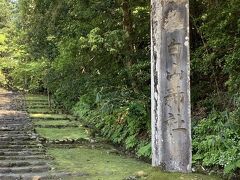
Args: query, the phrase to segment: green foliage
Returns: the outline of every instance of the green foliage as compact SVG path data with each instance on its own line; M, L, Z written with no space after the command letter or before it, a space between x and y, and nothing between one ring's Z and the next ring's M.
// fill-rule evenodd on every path
M0 0L0 6L1 10L0 17L0 31L4 30L4 29L8 28L8 26L10 25L11 19L10 21L11 17L11 11L13 6L12 2L11 4L8 0Z
M24 63L18 62L20 63L10 74L11 78L12 76L14 86L18 88L18 89L29 90L33 92L38 92L42 89L44 88L43 79L46 76L48 65L44 60L39 61L41 62L36 62Z
M239 65L239 57L240 53L239 49L240 41L239 36L240 28L238 16L236 15L240 13L240 4L235 0L228 0L226 1L220 1L215 3L217 4L212 3L208 4L210 6L206 10L201 11L200 15L194 19L194 28L197 34L199 41L198 47L193 49L192 58L192 72L193 86L198 86L200 90L199 85L204 84L209 87L207 92L199 93L199 95L202 94L206 95L208 92L211 97L211 92L224 91L228 88L231 93L234 94L239 92L239 79L240 79L238 74L240 66ZM206 1L202 1L202 3L197 2L202 6L206 5ZM195 100L198 101L201 97Z
M239 115L240 111L239 109L231 113L225 112L220 113L215 111L210 114L209 117L201 120L196 127L193 128L193 154L194 152L193 160L194 164L199 163L209 167L216 166L223 167L225 173L230 173L237 169L240 158L240 151L239 147L240 139L240 120Z
M101 135L107 138L113 142L117 144L123 144L126 149L137 151L139 156L151 157L149 151L147 152L146 142L150 141L149 140L150 130L149 112L146 103L142 101L130 98L131 99L126 99L126 94L131 93L122 91L121 93L104 92L107 90L103 89L102 88L101 92L97 92L95 98L91 98L87 95L83 96L73 109L73 112L83 120L87 124L96 127L100 130Z
M239 60L239 21L238 17L240 6L239 2L232 0L214 2L212 1L198 1L192 0L192 13L196 16L192 18L192 22L193 26L192 35L195 39L192 43L192 95L193 113L200 122L197 120L193 122L193 134L193 159L194 163L212 168L216 167L223 168L225 173L231 177L234 173L238 173L239 169L238 165L240 157L240 143L239 97L239 83L240 77L238 72L240 67Z
M140 144L139 147L140 147L137 152L137 155L140 157L151 157L152 152L151 147L151 143L147 143L147 145L145 142L144 144Z
M12 58L12 50L11 41L13 38L11 34L14 28L13 23L13 17L14 17L11 13L15 12L14 11L15 5L13 2L6 0L0 0L0 6L1 10L0 17L0 85L5 87L12 83L8 76L9 71L15 66L15 63Z
M149 1L138 0L129 2L129 23L124 22L124 10L120 1L106 0L36 0L32 1L24 0L17 1L17 6L5 0L0 0L1 7L6 7L0 15L0 83L9 87L31 91L48 92L53 99L54 105L63 110L70 111L79 117L89 126L113 143L123 146L128 150L134 152L139 156L151 158L150 134L150 30L150 6ZM202 121L193 120L193 128L194 162L209 167L223 167L226 173L237 172L239 165L239 110L240 78L239 73L240 67L239 60L240 54L239 47L240 43L239 34L240 22L238 17L240 5L237 0L216 1L202 0L190 0L191 23L191 76L192 80L191 87L193 116Z

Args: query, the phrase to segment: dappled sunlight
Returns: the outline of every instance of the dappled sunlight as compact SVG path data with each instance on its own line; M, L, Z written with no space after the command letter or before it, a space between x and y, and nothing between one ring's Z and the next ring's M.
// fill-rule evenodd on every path
M4 108L6 105L10 105L10 101L11 102L9 98L6 97L7 93L8 94L10 93L8 92L4 89L0 88L0 108Z
M92 180L100 180L98 179L107 180L118 180L129 179L129 180L134 179L159 180L219 180L219 178L204 175L196 174L186 174L174 173L172 174L164 172L159 171L159 169L152 168L150 164L142 162L133 158L132 158L118 154L114 147L106 147L102 146L101 148L95 147L88 147L80 146L82 147L68 149L62 148L50 148L48 151L49 154L55 157L56 168L60 170L64 170L70 172L78 172L80 168L80 170L85 173L90 175L83 179Z
M3 116L10 117L16 117L14 118L23 117L21 116L26 115L26 112L21 111L7 110L0 110L0 116L3 117Z
M30 116L31 118L38 119L64 119L68 116L67 115L57 114L49 114L35 113L31 113Z
M109 180L123 180L124 178L129 179L136 177L142 179L155 180L187 180L208 178L210 180L217 180L218 178L196 174L188 175L190 174L181 174L179 173L171 174L159 171L159 169L152 168L150 164L143 162L131 157L129 157L112 145L106 143L105 139L98 137L94 129L86 128L79 119L74 118L65 114L60 114L62 115L52 113L50 114L39 113L35 114L34 113L30 115L36 118L32 118L36 131L41 138L43 138L48 148L47 153L54 158L55 171L56 170L73 173L78 173L80 172L86 175L81 179L92 180L96 180L100 179ZM42 102L40 100L40 96L31 96L31 98L36 100L26 102L29 111ZM82 178L75 177L67 178L65 180L77 180ZM42 110L50 109L48 105L44 105ZM35 106L31 106L33 102Z
M22 111L17 110L13 110L12 107L13 103L10 97L12 94L12 92L10 92L4 89L0 88L0 116L2 119L7 118L15 117L13 118L17 119L22 117L27 114L26 113Z
M30 171L9 162L4 162L9 158L22 158L17 153L25 148L25 139L32 138L48 149L58 170L78 173L76 179L131 180L140 179L192 180L211 179L214 174L227 179L240 179L240 35L240 0L88 0L0 0L0 154L0 180L3 175L16 179L12 169L22 175L22 170ZM126 154L141 160L133 163ZM161 171L189 173L191 174L164 173ZM106 143L111 146L112 152L105 148ZM27 136L29 132L33 132L33 136ZM194 172L208 175L202 176ZM75 180L71 175L69 180ZM114 156L108 159L109 154Z
M10 91L5 90L7 89L1 88L0 87L0 91L1 95L6 94L10 93L8 92Z

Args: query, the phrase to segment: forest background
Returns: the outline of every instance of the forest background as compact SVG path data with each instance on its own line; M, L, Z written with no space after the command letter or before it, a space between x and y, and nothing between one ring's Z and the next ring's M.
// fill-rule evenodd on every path
M147 160L151 157L150 93L150 1L140 0L35 0L0 0L0 82L1 86L13 89L36 93L47 93L54 102L54 106L60 110L74 114L88 126L94 129L93 134L99 134L113 143ZM191 91L192 113L193 151L193 163L195 167L201 167L223 171L227 176L232 177L240 173L240 41L240 5L239 0L190 0L191 60Z

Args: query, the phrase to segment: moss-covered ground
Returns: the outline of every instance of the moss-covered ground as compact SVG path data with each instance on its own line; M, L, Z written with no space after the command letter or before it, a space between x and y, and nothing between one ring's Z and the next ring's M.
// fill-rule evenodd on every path
M67 128L59 128L61 129L55 128L36 128L37 133L41 135L41 136L47 138L45 139L53 140L57 140L74 139L72 140L81 139L87 139L89 138L88 134L84 128L80 127L75 128L69 127L71 128L65 127Z
M48 99L46 96L38 95L27 95L26 98L27 109L33 121L34 125L36 125L36 132L42 137L50 141L54 140L58 141L65 140L84 139L89 140L89 144L75 144L75 147L65 147L65 145L47 147L48 154L54 158L55 170L73 173L83 173L87 175L80 177L67 178L73 180L79 180L83 179L90 180L111 180L134 179L165 180L214 180L219 178L198 174L191 174L169 173L162 172L158 169L152 168L150 164L140 161L136 159L121 155L113 146L99 143L96 145L91 143L91 137L89 134L89 130L83 127L79 121L74 120L74 117L68 115L53 113L55 110L50 109L48 103ZM44 126L52 126L47 128ZM59 126L63 126L60 129Z
M30 116L31 118L40 120L43 119L49 120L58 119L56 120L62 119L60 120L68 118L67 115L59 114L51 114L37 113L31 113Z
M128 157L110 153L108 149L98 149L94 148L78 147L80 148L65 149L57 148L49 149L49 154L56 158L55 163L57 169L75 173L79 172L79 171L90 175L82 178L82 179L97 180L121 180L125 178L133 179L137 176L141 177L138 179L161 180L213 180L218 178L197 174L193 174L167 173L161 172L157 169L151 168L150 164L142 162L138 160Z
M35 121L34 124L37 125L47 126L50 125L52 126L57 125L55 126L60 125L64 126L71 125L77 125L77 123L67 120L56 120L58 121L54 120L46 120L48 121L44 120L38 120L40 121Z

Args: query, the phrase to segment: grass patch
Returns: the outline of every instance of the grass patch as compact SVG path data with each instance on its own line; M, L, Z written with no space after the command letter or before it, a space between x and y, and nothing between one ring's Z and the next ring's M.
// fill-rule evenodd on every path
M49 106L47 103L46 105L42 104L36 104L34 105L27 105L28 111L34 110L37 109L41 110L44 109L48 109L50 111L53 109L49 108Z
M39 101L41 102L37 101L27 101L27 104L29 107L34 106L42 106L49 107L49 103L46 101Z
M48 97L44 95L35 95L29 94L26 96L26 100L29 101L47 101L48 103Z
M73 125L77 123L73 122L72 122L68 120L49 120L47 121L42 120L38 121L35 121L34 124L36 125L40 125L44 126L49 125L55 126L56 125Z
M41 136L49 140L58 140L75 139L89 139L89 136L87 130L81 127L76 127L78 128L63 128L59 129L55 128L36 128L37 133Z
M135 172L149 168L149 165L135 160L115 155L107 153L107 151L95 149L90 149L82 147L83 148L63 149L50 149L49 151L50 155L56 158L56 168L59 170L63 170L67 172L81 172L86 173L90 175L89 177L83 177L86 179L94 179L115 180L119 180L131 175Z
M45 103L41 102L42 103L36 102L30 102L32 103L27 102L26 104L28 109L52 109L48 106L50 105L46 102L47 103L43 102Z
M110 153L112 147L107 147L102 144L100 144L101 149L93 149L85 147L73 148L69 149L63 148L52 148L47 151L55 160L56 169L62 171L76 173L86 173L90 176L66 178L66 179L72 180L122 180L127 177L134 176L139 172L142 171L148 176L141 179L154 180L218 180L214 177L195 174L165 173L153 168L149 164L127 157ZM75 139L73 140L82 139L89 139L90 137L87 129L80 126L80 123L67 120L75 118L72 116L61 114L46 114L46 112L50 112L48 105L47 97L42 95L29 95L27 98L28 111L31 112L30 117L34 119L34 124L44 126L71 125L72 123L79 124L79 127L68 127L59 129L57 128L36 128L37 133L41 136L49 140L62 140Z
M72 117L64 114L49 114L35 113L31 113L30 116L31 118L38 119L65 119L69 117Z
M28 110L28 112L33 114L36 113L44 113L44 114L48 113L52 113L52 111L48 108L31 108L31 106Z
M195 174L165 173L151 167L150 164L145 163L131 158L113 154L109 154L108 150L102 149L91 149L84 147L79 147L81 148L63 149L55 148L48 151L50 155L54 157L57 170L76 173L76 172L80 172L89 174L89 177L82 177L82 179L97 180L122 180L127 177L136 175L138 172L143 171L148 176L144 179L153 180L205 180L218 180L214 177ZM77 178L81 180L81 177Z

